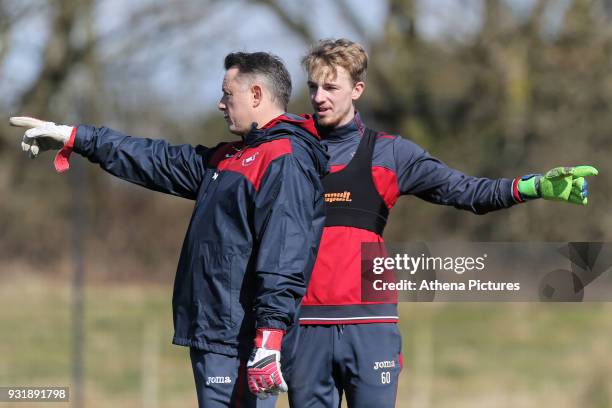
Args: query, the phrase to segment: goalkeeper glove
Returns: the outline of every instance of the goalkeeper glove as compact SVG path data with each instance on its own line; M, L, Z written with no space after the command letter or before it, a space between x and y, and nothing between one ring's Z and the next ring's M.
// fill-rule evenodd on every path
M255 347L247 364L247 374L249 389L254 394L260 399L265 399L280 392L285 392L289 389L281 373L280 352L284 331L276 329L266 329L258 328L256 334L255 343Z
M76 127L61 125L57 125L52 122L48 122L29 117L11 117L9 121L12 126L22 127L27 128L22 140L21 144L23 151L28 152L30 158L36 158L40 152L51 150L60 150L55 158L54 162L56 170L61 173L69 169L68 159L72 149L76 132Z
M588 199L587 181L584 177L598 175L598 170L591 166L578 166L574 167L558 167L551 170L544 175L536 174L528 175L515 180L515 185L522 199L541 198L549 200L564 201L575 204L587 205Z

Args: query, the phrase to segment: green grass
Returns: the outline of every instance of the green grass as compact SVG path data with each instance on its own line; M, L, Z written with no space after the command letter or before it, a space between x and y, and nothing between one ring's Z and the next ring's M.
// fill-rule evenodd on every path
M401 380L400 401L407 406L456 407L538 407L545 406L568 407L608 407L612 390L612 325L611 304L477 303L402 304L402 328L406 365ZM421 395L423 386L427 395Z
M172 333L171 288L131 284L87 287L85 309L85 391L88 407L143 407L143 382L152 381L157 385L158 407L194 406L196 401L187 349L170 345ZM0 286L0 385L70 385L72 353L70 312L71 300L68 283L43 280L30 277L19 277Z
M612 304L463 303L405 304L401 304L403 346L405 365L400 380L398 407L539 407L543 406L600 408L612 406ZM155 286L132 283L87 286L86 294L85 373L87 407L142 407L145 398L159 407L197 406L187 349L172 345L171 286ZM0 282L0 385L69 385L71 380L71 335L69 282L45 279L31 276L5 276ZM69 405L53 403L54 408ZM278 407L287 406L283 400Z

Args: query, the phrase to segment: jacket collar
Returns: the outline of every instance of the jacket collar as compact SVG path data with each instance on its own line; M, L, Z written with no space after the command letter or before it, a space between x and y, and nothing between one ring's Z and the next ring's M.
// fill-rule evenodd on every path
M252 124L251 129L247 134L243 136L244 145L251 145L257 143L261 138L265 138L275 126L286 123L294 125L303 130L317 139L320 139L315 125L313 115L296 115L288 113L283 113L283 114L273 119L259 129L258 130L256 122Z

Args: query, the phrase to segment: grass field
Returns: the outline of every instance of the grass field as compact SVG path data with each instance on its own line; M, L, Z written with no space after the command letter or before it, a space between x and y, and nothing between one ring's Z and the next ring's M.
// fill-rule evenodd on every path
M401 304L401 325L405 365L400 379L398 407L575 407L612 408L612 304L529 304L525 303L413 304ZM85 374L86 407L196 407L196 401L187 349L171 345L171 286L155 286L130 283L86 287ZM0 386L19 385L71 385L71 351L70 290L66 281L3 273L0 277ZM55 403L53 407L66 407L70 404ZM28 406L50 407L47 403ZM285 407L287 402L281 401L277 406ZM0 407L10 407L9 403L0 403ZM26 404L12 405L23 408Z

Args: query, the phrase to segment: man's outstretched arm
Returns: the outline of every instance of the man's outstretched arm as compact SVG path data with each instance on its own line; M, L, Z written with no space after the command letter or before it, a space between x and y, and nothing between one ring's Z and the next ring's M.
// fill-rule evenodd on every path
M69 167L68 159L73 150L93 162L98 164L106 171L120 178L151 189L187 198L195 199L204 173L204 155L208 149L201 147L195 148L189 145L179 145L173 146L163 140L133 137L121 133L108 128L81 125L76 127L61 125L28 117L11 117L10 121L11 125L27 128L22 141L22 149L27 152L32 159L42 152L49 150L59 150L55 160L55 167L58 172L66 171Z
M394 147L400 194L413 194L421 198L434 203L453 206L480 214L508 207L535 198L542 198L586 205L588 192L585 176L596 175L598 171L591 166L563 167L554 169L544 175L537 174L511 179L493 179L473 177L451 168L436 158L431 156L419 146L407 140L398 138Z

